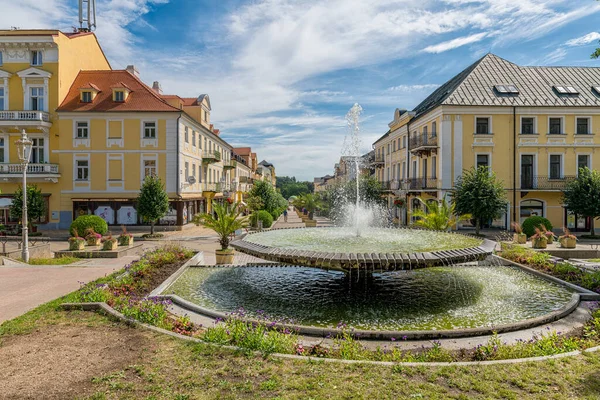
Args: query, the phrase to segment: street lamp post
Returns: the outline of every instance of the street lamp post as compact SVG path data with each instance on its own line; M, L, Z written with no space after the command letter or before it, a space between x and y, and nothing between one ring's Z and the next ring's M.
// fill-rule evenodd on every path
M27 263L29 260L28 237L28 226L27 199L28 195L26 177L30 154L32 146L32 141L27 136L25 130L22 131L21 139L16 141L15 144L17 148L18 156L22 166L23 175L22 206L22 239L23 243L22 250L22 260Z

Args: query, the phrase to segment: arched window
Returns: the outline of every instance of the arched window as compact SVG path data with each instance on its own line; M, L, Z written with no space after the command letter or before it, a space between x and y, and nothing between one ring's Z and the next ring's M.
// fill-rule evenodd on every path
M544 217L544 211L543 202L539 200L523 200L520 204L520 218L522 223L526 218L532 216L540 216Z

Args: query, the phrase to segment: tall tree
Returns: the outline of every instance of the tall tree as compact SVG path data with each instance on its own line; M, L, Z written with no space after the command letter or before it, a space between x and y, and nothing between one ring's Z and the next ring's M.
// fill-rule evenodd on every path
M463 175L458 178L453 194L453 201L455 205L455 213L459 215L464 214L471 214L475 220L476 235L479 235L482 221L487 221L499 217L507 208L506 194L503 187L503 183L497 179L496 175L486 167L483 166L478 169L474 167L469 170L463 171Z
M35 185L27 185L27 203L28 225L32 221L38 219L44 215L46 211L46 207L41 190ZM10 213L13 219L22 218L23 191L20 185L15 191L10 209Z
M156 221L166 215L169 210L169 199L163 183L157 176L149 175L144 179L137 202L137 210L140 216L145 220L150 222L151 226L151 234L154 234L154 226Z
M580 169L578 178L568 183L563 195L563 202L565 207L570 211L586 217L589 217L591 221L590 226L590 235L595 236L594 218L600 217L600 171L592 170L586 167Z

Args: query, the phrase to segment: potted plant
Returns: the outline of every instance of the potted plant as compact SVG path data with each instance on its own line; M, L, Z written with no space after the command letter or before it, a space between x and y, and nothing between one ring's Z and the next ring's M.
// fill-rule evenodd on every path
M122 225L121 228L122 228L122 232L118 237L118 245L123 246L129 246L133 244L133 235L127 232L126 226Z
M211 214L196 214L191 221L197 225L202 225L214 231L219 237L219 241L221 248L215 251L216 255L216 264L232 264L235 252L229 248L230 238L237 230L247 227L248 223L248 218L241 215L241 209L238 203L230 206L225 204L213 204L213 210L215 215Z
M406 203L404 198L397 198L399 199L395 199L393 204L397 207L400 208L406 207L405 206Z
M314 218L314 211L318 208L320 204L320 200L314 195L309 193L302 196L302 200L304 207L306 211L305 218L303 218L303 223L304 221L306 227L317 227L317 222Z
M542 224L541 226L540 224L541 231L546 237L547 239L547 243L551 245L556 238L555 234L551 231L548 230L544 224Z
M561 247L566 248L576 248L577 237L570 232L568 228L564 227L563 228L563 233L565 233L558 238Z
M115 250L118 248L118 244L117 239L113 238L110 234L103 240L103 245L102 250L106 251L110 251Z
M511 225L513 228L515 232L513 236L513 242L519 244L526 244L527 240L527 236L523 231L521 225L517 222L513 222Z
M96 232L95 231L93 227L91 227L86 230L86 241L88 246L98 246L102 243L101 242L102 235Z
M77 231L74 231L74 235L68 239L69 245L69 250L72 251L76 251L83 250L85 247L86 240L78 235Z
M535 233L531 238L532 243L532 247L538 249L545 249L547 246L548 239L546 235L539 228L535 228Z

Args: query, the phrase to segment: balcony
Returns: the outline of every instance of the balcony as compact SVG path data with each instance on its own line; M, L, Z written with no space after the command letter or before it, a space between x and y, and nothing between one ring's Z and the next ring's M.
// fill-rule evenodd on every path
M375 166L379 165L383 165L385 163L385 159L383 154L376 154L371 164L371 165Z
M46 112L40 111L14 110L16 111L0 111L0 125L25 126L42 126L49 127L52 125L50 119L50 114Z
M27 179L33 181L50 181L56 183L59 177L60 177L58 164L28 164L27 169ZM4 163L0 163L0 179L4 180L19 181L22 179L23 169L23 165L19 163L14 164Z
M393 180L389 181L385 181L381 183L383 191L391 191L400 190L400 181L398 180Z
M521 184L520 188L526 190L557 191L561 191L565 190L568 183L576 179L576 176L565 176L557 178L551 178L547 176L541 176L521 175Z
M202 155L202 159L203 163L208 164L210 164L218 162L221 160L221 156L220 152L216 151L204 151Z
M252 184L254 181L255 180L251 177L246 176L242 176L238 178L240 183L245 183Z
M438 146L438 138L437 133L433 132L434 133L422 133L415 135L411 135L409 142L410 144L410 152L420 155L424 153L430 153L437 150Z
M216 193L221 192L221 184L219 183L203 183L202 186L202 191L207 192L211 192Z
M231 170L235 169L237 164L235 160L232 160L228 161L223 161L223 169L226 170Z
M407 180L406 186L407 190L412 191L433 191L438 190L439 186L439 180L436 178L413 178Z

